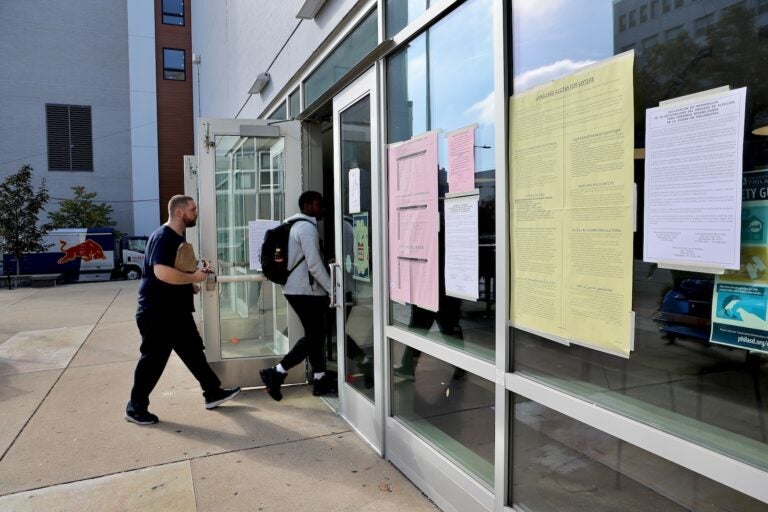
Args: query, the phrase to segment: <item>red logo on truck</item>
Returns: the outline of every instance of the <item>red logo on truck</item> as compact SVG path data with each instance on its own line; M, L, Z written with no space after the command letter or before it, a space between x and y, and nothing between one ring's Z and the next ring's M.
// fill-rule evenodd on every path
M66 242L60 239L61 251L65 255L58 260L58 264L64 264L74 260L79 257L84 261L88 261L98 259L107 259L102 248L98 243L93 240L89 240L65 249Z

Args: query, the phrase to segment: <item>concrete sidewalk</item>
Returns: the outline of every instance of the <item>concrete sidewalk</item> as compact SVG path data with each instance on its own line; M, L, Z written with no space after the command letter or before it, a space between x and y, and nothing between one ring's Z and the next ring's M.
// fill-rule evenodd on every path
M161 420L158 425L141 427L124 421L123 414L130 389L140 340L133 318L137 282L111 282L68 285L55 288L0 290L0 511L99 511L322 511L341 510L384 511L433 511L437 508L392 465L376 455L320 399L313 397L306 386L286 388L283 402L274 402L261 390L250 390L217 409L205 411L199 385L174 355L151 398L151 409Z

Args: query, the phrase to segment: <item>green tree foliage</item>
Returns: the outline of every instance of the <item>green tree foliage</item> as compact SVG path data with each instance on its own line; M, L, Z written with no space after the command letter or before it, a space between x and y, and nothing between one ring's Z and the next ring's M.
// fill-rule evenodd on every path
M73 186L71 188L74 194L74 198L61 200L58 211L48 213L52 228L78 228L111 227L117 224L110 219L114 209L109 204L94 202L97 192L87 192L84 186Z
M768 105L768 83L764 79L764 72L768 57L768 43L757 27L755 12L741 7L732 7L721 14L717 22L708 27L705 38L695 39L684 31L674 39L647 49L637 63L638 71L636 78L636 98L641 108L654 107L661 101L729 84L733 88L747 86L749 90L748 101L753 112Z
M38 225L39 214L49 199L49 195L43 179L36 193L32 184L32 166L24 165L15 173L7 177L0 185L0 253L6 253L15 255L17 264L16 273L20 274L20 260L24 253L45 251L48 247L43 241L43 237L49 229L47 225Z
M705 34L698 35L682 32L676 37L647 49L636 59L635 88L635 113L641 113L662 101L723 86L734 88L747 87L744 171L763 166L768 160L768 137L755 136L751 132L754 126L760 126L758 119L768 112L768 82L764 78L768 57L768 29L759 26L757 12L738 5L724 10L718 16L717 22L705 28ZM635 115L637 147L643 147L645 138L645 119L643 115Z

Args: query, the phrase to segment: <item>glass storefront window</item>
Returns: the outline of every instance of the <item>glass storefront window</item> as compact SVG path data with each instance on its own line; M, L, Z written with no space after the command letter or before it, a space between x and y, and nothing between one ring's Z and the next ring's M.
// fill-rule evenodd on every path
M309 106L325 92L366 55L375 48L378 43L378 10L373 10L364 20L360 22L317 68L308 76L304 83L304 102L305 108Z
M494 408L495 392L493 383L392 340L391 345L392 361L417 360L419 366L414 365L415 371L408 372L396 367L392 367L392 399L393 415L408 427L435 447L447 457L466 469L489 487L493 487L494 463Z
M437 313L412 305L404 305L390 300L391 323L491 361L495 353L494 319L495 311L495 145L492 19L491 1L483 0L469 0L387 60L387 107L388 111L387 142L392 143L403 141L430 130L440 130L438 153L438 197L442 223L443 200L447 191L448 161L445 133L475 123L475 187L480 190L479 215L479 301L470 301L446 295L443 288L444 228L439 232L440 262L440 294L439 309Z
M532 512L559 510L601 512L654 510L668 512L727 510L745 512L765 511L765 504L673 463L537 403L518 396L515 400L510 420L513 441L511 466L512 484L512 502L516 509Z
M710 343L715 275L662 269L643 261L644 153L637 150L634 171L638 197L634 249L632 309L635 313L634 349L626 359L572 344L568 346L516 329L511 335L515 371L577 396L768 471L768 407L764 398L768 390L768 354ZM638 0L575 1L558 4L513 1L513 54L514 92L522 92L632 47L636 48L634 79L635 148L641 150L645 143L645 111L663 101L721 86L748 87L743 172L768 168L768 137L753 134L768 110L768 31L768 19L734 1L702 1L693 9L663 9L648 23L622 29L621 19L645 3ZM706 37L701 37L701 19L712 15L715 21L706 24Z

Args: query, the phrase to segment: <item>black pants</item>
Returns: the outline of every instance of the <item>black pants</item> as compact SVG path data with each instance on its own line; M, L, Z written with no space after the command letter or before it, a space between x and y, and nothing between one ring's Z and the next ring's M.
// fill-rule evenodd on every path
M436 322L441 333L463 340L463 332L460 325L461 303L458 299L446 296L441 292L439 304L439 309L436 313L413 305L411 307L411 317L408 326L429 331L433 323ZM401 359L401 366L408 368L415 368L421 355L420 351L407 345Z
M325 296L293 295L285 295L286 299L298 316L306 333L280 362L283 368L287 370L295 366L307 358L315 373L325 372L326 362L324 354L324 345L326 337L326 315L329 304L329 298Z
M136 321L143 340L140 347L141 356L136 367L134 377L134 385L131 392L131 404L136 411L148 410L149 396L160 378L173 349L182 361L201 385L205 397L219 389L222 384L207 362L204 353L204 345L196 326L191 312L184 313L160 314L155 312L137 311Z

